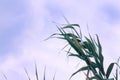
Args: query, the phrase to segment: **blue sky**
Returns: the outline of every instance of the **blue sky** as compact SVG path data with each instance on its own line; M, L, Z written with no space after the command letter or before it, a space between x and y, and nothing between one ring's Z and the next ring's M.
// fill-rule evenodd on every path
M43 75L43 70L46 65L47 69L47 74L51 74L52 75L47 75L48 80L53 76L55 72L57 72L56 76L56 80L64 80L68 79L71 73L75 70L75 65L79 63L74 59L70 59L69 62L66 56L64 51L62 51L60 55L59 52L60 50L64 45L66 43L56 39L51 39L47 41L42 41L46 38L57 31L56 27L52 21L63 24L66 23L63 17L62 18L63 13L68 19L71 23L77 23L81 25L82 30L85 35L87 34L87 24L88 24L90 31L93 36L97 33L99 35L101 42L103 46L103 54L104 54L106 58L105 63L109 64L110 61L114 61L118 58L119 54L120 32L119 33L120 25L120 4L119 0L104 0L98 1L94 0L88 1L90 0L19 0L10 0L12 1L6 0L1 0L0 3L0 57L1 55L0 62L0 72L1 80L5 80L2 74L3 72L7 76L9 80L26 80L26 78L23 67L26 67L32 79L34 80L34 60L36 60L37 65L38 63L39 71L40 75ZM60 77L62 76L61 73L65 77Z
M5 0L4 1L0 1L0 7L1 13L0 17L1 15L0 26L1 24L0 33L0 39L1 37L0 44L0 53L1 55L5 55L11 51L15 50L14 39L21 35L22 31L24 31L24 29L26 29L24 24L29 20L25 20L25 17L27 17L26 13L27 11L26 6L22 1L18 1L14 0L13 1Z

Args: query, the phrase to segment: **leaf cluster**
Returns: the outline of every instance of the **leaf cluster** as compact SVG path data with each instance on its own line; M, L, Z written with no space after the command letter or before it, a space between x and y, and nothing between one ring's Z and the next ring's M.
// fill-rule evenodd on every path
M68 51L67 50L68 56L73 56L79 58L79 59L84 61L86 64L86 66L80 67L80 69L76 71L76 72L71 75L70 79L76 74L79 72L84 71L86 76L86 80L118 80L118 70L120 67L117 62L114 62L110 63L107 69L108 70L105 70L104 65L104 56L103 56L101 43L100 43L98 35L96 35L96 39L93 39L91 35L89 33L89 37L85 36L83 37L79 24L67 24L67 25L60 27L62 26L57 26L57 27L59 31L59 33L56 33L51 36L52 37L56 37L60 39L62 39L66 41L67 41L68 45L72 46L71 47ZM114 77L110 77L111 73L112 75L112 70L113 70L115 65L117 66L116 71L116 75L115 73ZM75 50L75 53L71 52L71 48Z

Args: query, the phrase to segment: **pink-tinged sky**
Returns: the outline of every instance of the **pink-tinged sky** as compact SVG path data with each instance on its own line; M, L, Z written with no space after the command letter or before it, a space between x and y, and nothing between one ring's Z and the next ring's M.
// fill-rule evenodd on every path
M79 63L77 59L71 58L68 59L64 51L59 51L64 47L65 43L66 42L56 39L51 39L47 41L42 41L52 34L58 31L54 23L51 23L54 21L62 24L66 23L62 15L64 14L71 23L79 23L84 34L87 34L87 24L89 27L89 29L92 35L98 34L100 38L101 42L103 46L103 53L106 57L105 62L106 67L111 61L116 61L119 56L120 40L120 7L120 1L118 0L99 0L101 1L93 0L0 0L0 80L5 80L3 74L3 73L7 76L8 80L27 80L27 77L25 72L24 71L24 66L28 71L29 75L30 75L32 80L35 80L34 69L34 62L35 60L38 67L38 71L40 76L40 80L42 80L44 67L46 66L46 76L47 80L51 80L55 72L56 74L56 80L67 80L70 76L76 69L76 65ZM83 75L78 74L74 79L75 80L84 79ZM82 65L82 63L79 64Z

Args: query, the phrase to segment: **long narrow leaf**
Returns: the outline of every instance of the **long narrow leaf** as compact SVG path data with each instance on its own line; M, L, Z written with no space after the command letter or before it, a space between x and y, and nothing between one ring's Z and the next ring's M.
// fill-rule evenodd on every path
M113 70L114 64L116 63L111 63L108 68L106 73L106 77L109 78L110 75L112 70Z
M35 64L35 71L36 79L39 80L38 72L36 62Z
M3 75L5 79L6 80L8 80L6 75L3 73Z
M99 40L98 35L96 35L97 37L98 46L99 54L99 58L100 60L102 66L103 64L104 58L102 54L102 48Z
M69 80L76 74L79 72L84 71L89 69L89 66L84 66L86 67L83 67L79 69L71 75L70 79Z
M44 73L43 80L46 80L46 68L45 66Z
M76 54L70 53L69 56L71 56L76 57L80 59L85 60L85 58L84 57L79 55L80 54Z
M27 74L28 80L32 80L31 79L25 67L24 69L25 73Z
M75 28L72 26L76 26L79 27L79 24L69 24L66 26L62 28L65 29L69 28L70 30L70 28L73 29Z

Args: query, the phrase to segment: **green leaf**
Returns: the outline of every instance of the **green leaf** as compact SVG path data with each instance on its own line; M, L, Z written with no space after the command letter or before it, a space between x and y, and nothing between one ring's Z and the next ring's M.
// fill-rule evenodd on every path
M72 37L77 38L78 38L75 34L69 33L64 34L66 35L72 38Z
M118 66L116 69L116 74L114 76L115 80L118 80L118 75L119 71L118 70Z
M76 46L75 42L71 39L70 38L68 35L64 35L64 37L68 42L71 46L78 54L83 55L84 53L80 45L79 44L77 45ZM78 47L78 45L79 45L79 46Z
M94 57L95 58L99 57L98 56L97 52L96 54L96 50L94 44L93 42L92 44L92 41L86 37L85 38L87 41L86 40L87 44L86 45L88 46L86 46L89 51L92 52L92 53Z
M80 32L80 36L77 31L74 27L74 26L78 26L76 27L80 28L79 24L69 24L66 26L61 28L64 29L71 29L76 33L79 38L83 37L81 35L81 30Z
M79 57L77 58L84 60L86 59L84 57L77 54L75 54L68 52L70 53L69 56Z
M67 26L63 27L63 29L70 28L74 29L73 25L74 26L80 27L79 26L79 24L68 24Z
M95 76L93 77L89 77L89 79L87 80L92 80L97 79Z
M110 75L112 70L113 70L114 64L116 63L111 63L108 68L106 73L106 77L109 78Z
M103 67L100 62L99 62L97 58L95 60L99 70L104 76L105 74L105 72Z
M104 58L102 54L102 47L100 43L98 35L95 36L97 36L98 48L99 52L98 50L99 54L99 57L101 65L103 66L103 64Z
M95 42L89 33L90 40L92 44L94 51L96 51L96 47Z
M55 38L57 37L53 37L57 35L57 36L62 34L55 33L51 35L46 39L43 41L45 41L51 38Z
M75 75L79 72L87 70L89 70L89 66L84 66L86 67L83 67L77 70L77 71L72 74L69 80Z

